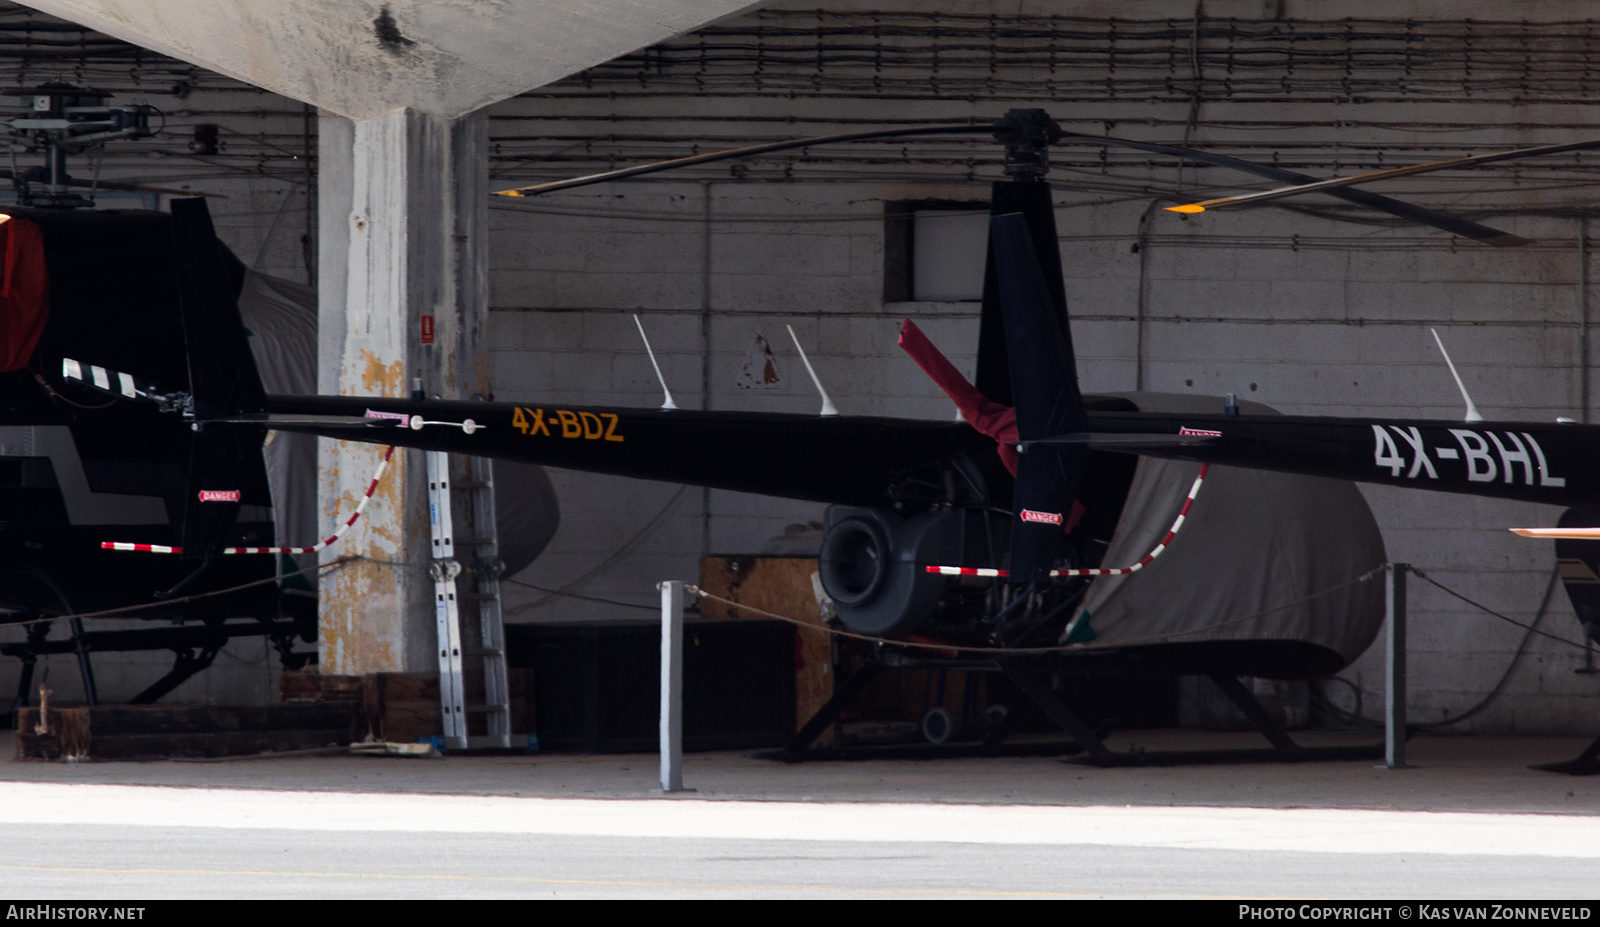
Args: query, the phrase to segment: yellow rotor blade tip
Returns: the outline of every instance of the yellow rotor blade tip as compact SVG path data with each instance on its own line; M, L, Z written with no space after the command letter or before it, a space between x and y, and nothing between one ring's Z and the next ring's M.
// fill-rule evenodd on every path
M1186 204L1177 206L1165 207L1166 210L1184 214L1195 214L1205 212L1205 207L1195 204Z

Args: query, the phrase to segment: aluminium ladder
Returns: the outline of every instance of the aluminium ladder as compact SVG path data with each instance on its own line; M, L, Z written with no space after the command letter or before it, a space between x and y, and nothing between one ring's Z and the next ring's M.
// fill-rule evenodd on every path
M472 552L468 565L473 589L465 593L458 592L458 579L463 572L462 562L456 559L450 457L446 452L427 452L432 558L430 572L434 581L439 654L441 714L447 748L511 747L511 724L508 681L499 582L503 565L498 558L498 537L493 491L492 462L485 458L464 458L467 479L454 485L470 497L469 535L461 545ZM482 657L482 703L468 703L467 658L474 656ZM464 636L460 618L461 600L476 605L478 634ZM485 735L469 734L469 717L483 714Z

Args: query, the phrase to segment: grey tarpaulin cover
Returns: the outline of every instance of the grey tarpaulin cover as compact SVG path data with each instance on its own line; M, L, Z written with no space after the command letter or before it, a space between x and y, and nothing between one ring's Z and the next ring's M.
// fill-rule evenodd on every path
M316 290L310 286L252 271L246 274L238 301L242 321L250 333L250 345L266 392L276 394L302 395L316 393L316 335L317 325ZM273 432L263 452L272 499L275 535L280 546L310 546L321 540L316 519L316 436Z
M1095 578L1082 603L1097 644L1257 640L1303 641L1326 647L1351 662L1368 647L1384 620L1384 583L1370 580L1336 588L1386 562L1382 536L1366 502L1353 482L1213 465L1178 536L1158 558L1134 574ZM1140 458L1124 509L1102 565L1116 568L1134 564L1153 549L1172 525L1200 468L1194 462ZM1213 413L1221 411L1216 397L1146 393L1121 394L1145 411ZM1274 414L1268 406L1240 402L1242 413Z
M305 395L317 392L316 347L317 317L316 290L310 286L252 271L247 273L238 301L242 319L251 336L249 341L267 393ZM530 464L497 460L495 467L496 519L499 531L499 556L510 576L526 567L546 546L559 524L559 511L553 486L543 468ZM315 436L274 432L263 453L272 497L276 539L280 546L312 546L328 533L317 526L317 440Z

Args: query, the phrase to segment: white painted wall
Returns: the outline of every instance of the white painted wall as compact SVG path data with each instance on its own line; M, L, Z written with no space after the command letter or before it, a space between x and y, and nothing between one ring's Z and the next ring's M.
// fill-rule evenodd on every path
M1250 43L1202 29L1202 99L1195 110L1189 48L1195 5L1183 2L1022 5L1023 27L1048 29L1046 14L1164 20L1177 56L1170 72L1107 69L1093 37L1062 41L1062 61L1075 48L1077 68L948 63L934 73L846 62L817 68L817 27L841 30L821 47L889 50L983 41L986 19L849 16L851 10L933 11L924 3L830 4L831 17L788 2L702 34L704 44L765 48L771 59L702 56L685 41L496 106L494 130L504 138L494 170L509 185L758 140L940 118L995 115L1014 105L1043 105L1075 131L1198 144L1323 175L1592 134L1571 65L1588 27L1513 27L1492 21L1583 19L1582 5L1301 4L1288 2L1288 17L1422 17L1413 30L1454 36L1465 26L1425 21L1477 19L1479 57L1468 71L1460 55L1391 67L1376 67L1384 41L1324 38L1321 51L1355 50L1357 64L1243 75L1227 71L1227 48ZM1184 220L1163 212L1140 224L1152 196L1249 188L1248 180L1135 155L1060 148L1054 173L1068 294L1085 390L1231 391L1293 413L1460 415L1460 401L1427 331L1438 326L1486 415L1543 419L1578 415L1578 216L1592 205L1593 159L1389 182L1383 192L1461 211L1508 210L1483 221L1539 240L1521 251L1494 250L1386 221L1362 225L1272 207ZM834 397L846 411L946 418L950 408L893 346L896 319L910 314L965 365L975 345L976 305L881 302L881 201L984 198L999 154L988 143L940 142L923 149L897 143L750 161L739 179L723 164L686 176L581 190L496 208L492 290L495 386L501 395L653 404L658 394L626 312L645 317L681 405L700 382L700 309L710 305L709 407L811 410L814 402L781 333L784 321L798 321ZM709 543L701 537L699 493L588 475L562 476L565 521L551 552L518 578L547 587L646 604L658 578L693 575L700 545L719 552L754 551L787 523L820 517L820 507L711 493ZM1520 621L1531 621L1553 564L1548 545L1515 540L1505 525L1554 522L1557 509L1368 487L1393 558L1413 563L1446 586ZM1476 703L1507 668L1523 632L1416 580L1412 583L1412 709L1422 721L1453 715ZM1579 649L1535 637L1498 702L1464 727L1506 731L1590 731L1599 701ZM758 331L780 348L786 386L770 393L736 389L737 367ZM620 618L640 612L530 592L511 612L539 620ZM1206 4L1247 38L1274 27L1319 30L1319 24L1262 18L1275 4ZM1368 714L1381 702L1381 654L1372 653L1343 674L1364 689ZM1573 641L1582 637L1558 588L1542 628ZM938 4L941 13L1018 16L1011 3ZM1540 53L1513 55L1516 28L1534 29ZM1106 35L1105 23L1058 21L1056 28ZM669 515L643 540L633 536L671 501ZM1228 90L1246 75L1255 79L1251 99ZM1351 215L1329 201L1306 203L1328 214ZM1378 32L1404 34L1404 23L1378 23Z

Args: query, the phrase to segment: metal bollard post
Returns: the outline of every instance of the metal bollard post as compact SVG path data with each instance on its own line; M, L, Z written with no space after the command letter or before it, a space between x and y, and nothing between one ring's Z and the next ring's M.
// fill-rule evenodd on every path
M660 743L660 789L665 793L684 791L682 780L682 705L684 582L669 581L658 584L661 594L660 711L659 733Z
M1409 566L1404 563L1390 563L1387 570L1386 595L1387 643L1385 690L1386 695L1385 764L1387 768L1410 768L1405 756L1406 736L1406 576Z

